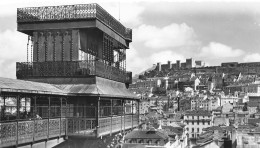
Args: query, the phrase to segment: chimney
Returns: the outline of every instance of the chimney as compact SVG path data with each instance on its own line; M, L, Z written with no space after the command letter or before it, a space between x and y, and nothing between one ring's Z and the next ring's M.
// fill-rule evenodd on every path
M157 70L160 71L161 71L161 62L158 62L157 65Z
M177 111L180 111L180 97L177 97L178 108Z

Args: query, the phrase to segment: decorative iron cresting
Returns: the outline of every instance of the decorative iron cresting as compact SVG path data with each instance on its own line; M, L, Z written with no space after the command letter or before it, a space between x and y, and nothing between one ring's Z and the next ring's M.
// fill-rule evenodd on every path
M63 21L76 20L93 19L97 19L99 20L116 32L126 39L128 40L132 40L132 30L128 28L125 27L98 4L80 4L76 5L70 5L54 6L38 7L34 7L18 8L17 11L17 22L20 23L45 22L43 21Z

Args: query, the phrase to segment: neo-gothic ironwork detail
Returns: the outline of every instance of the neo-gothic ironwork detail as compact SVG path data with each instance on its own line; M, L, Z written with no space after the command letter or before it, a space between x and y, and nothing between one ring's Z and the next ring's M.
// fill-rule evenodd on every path
M94 75L113 80L126 83L129 78L128 72L118 69L103 62L95 60L91 60L87 61L62 61L40 62L25 62L17 63L17 78L19 79L35 77L86 77L92 75Z
M100 6L97 4L81 4L79 5L70 5L56 6L40 7L36 7L18 8L17 11L17 22L20 23L40 22L47 21L59 21L61 20L66 21L70 20L91 19L97 19L99 20L119 34L128 40L132 40L132 30L128 28L126 28L118 21Z

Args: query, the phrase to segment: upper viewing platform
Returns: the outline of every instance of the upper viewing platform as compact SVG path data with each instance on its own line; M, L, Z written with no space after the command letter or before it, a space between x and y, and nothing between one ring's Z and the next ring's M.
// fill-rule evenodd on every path
M124 39L130 42L132 41L132 29L127 28L125 27L105 10L97 4L79 4L77 5L71 5L53 6L39 7L35 7L17 8L17 15L18 31L25 32L23 33L32 34L29 32L40 27L46 27L42 29L46 29L48 26L50 30L51 29L55 29L55 23L66 22L71 22L63 27L72 28L79 28L98 27L101 29L103 29L98 22L84 22L87 20L97 20L115 32ZM53 23L53 25L34 25L35 23L40 24L49 23ZM32 24L32 26L24 26L24 24ZM70 23L72 22L79 22L76 24Z
M125 27L98 4L81 4L77 5L48 6L38 7L17 8L17 30L28 35L27 52L27 62L17 62L17 79L24 79L36 80L52 78L87 78L95 76L104 78L120 82L127 83L131 80L131 72L126 72L126 50L129 49L129 45L132 40L132 30Z

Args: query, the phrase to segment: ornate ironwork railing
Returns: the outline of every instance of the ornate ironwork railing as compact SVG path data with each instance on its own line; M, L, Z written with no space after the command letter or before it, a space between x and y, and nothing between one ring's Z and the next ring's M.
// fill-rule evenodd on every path
M91 75L95 75L101 77L125 83L130 81L131 79L131 75L127 74L130 72L127 72L106 64L102 62L93 60L88 60L90 61L62 61L40 62L17 62L16 67L16 75L18 79L30 78L43 77L87 77Z
M114 116L116 117L111 117L103 118L99 119L98 137L99 136L108 135L106 134L118 132L124 130L123 125L122 127L123 120L123 116Z
M66 21L72 20L93 19L97 19L99 20L119 34L126 39L131 40L132 40L132 30L128 28L126 28L118 21L100 6L97 4L81 4L77 5L72 5L52 6L40 7L36 7L18 8L17 11L17 22L20 23L36 22L51 21L61 21L59 20Z
M98 137L101 136L107 135L108 134L117 132L130 129L130 128L137 127L138 125L138 115L123 115L121 116L115 116L103 118L100 118L99 120Z
M95 133L96 127L96 119L88 118L67 118L68 122L68 135L90 135L94 136L97 134Z
M29 143L33 143L39 141L46 140L50 138L58 137L68 135L84 135L94 137L98 137L112 133L114 133L132 128L138 126L138 115L125 115L120 116L113 116L99 119L99 125L97 128L96 118L69 117L63 118L43 119L37 120L17 121L2 123L0 123L0 147L7 147Z
M63 136L66 134L66 119L64 118L58 118L54 119L45 119L39 120L19 121L3 123L0 123L0 147L6 147L23 144L25 143L29 143L46 139L54 137L58 137Z

